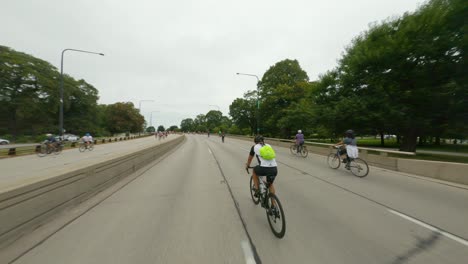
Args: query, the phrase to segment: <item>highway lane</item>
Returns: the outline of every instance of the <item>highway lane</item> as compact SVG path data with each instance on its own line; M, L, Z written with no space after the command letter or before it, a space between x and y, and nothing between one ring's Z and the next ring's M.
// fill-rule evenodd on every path
M96 144L93 151L79 152L78 148L70 149L62 151L59 155L51 154L44 157L39 157L36 155L30 155L12 158L0 159L0 192L6 191L24 185L50 177L52 175L57 175L60 173L81 168L102 162L102 161L117 157L166 142L167 141L180 135L171 135L166 139L162 140L158 140L153 137L147 137L131 140L105 144Z
M276 239L270 231L264 210L252 203L248 188L249 177L244 169L250 142L226 138L226 143L221 143L221 138L190 135L185 143L162 162L157 164L137 179L19 259L16 263L245 263L249 252L243 251L241 245L251 238L261 263L465 263L468 258L468 246L466 229L468 190L462 186L456 187L372 167L368 177L360 179L341 169L335 170L328 168L324 157L312 154L306 159L292 156L286 148L276 148L279 163L279 175L275 185L285 210L287 225L286 236L282 239ZM224 179L224 174L240 211L239 217ZM424 223L416 222L412 219L418 219ZM245 231L241 219L246 225Z

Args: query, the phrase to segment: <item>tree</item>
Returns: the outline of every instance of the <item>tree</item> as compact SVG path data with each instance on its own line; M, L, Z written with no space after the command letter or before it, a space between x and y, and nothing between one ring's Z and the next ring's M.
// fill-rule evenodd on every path
M180 126L182 131L187 132L194 132L196 129L194 121L192 118L186 118L181 121L181 125Z
M168 130L171 131L178 131L179 130L177 126L175 125L171 126L170 126Z
M119 102L114 104L108 105L106 111L106 120L107 126L109 130L112 134L118 133L129 132L135 133L141 131L144 123L144 118L134 106L132 102L127 102L123 103Z
M237 98L233 101L229 107L230 111L229 110L229 115L231 116L233 121L236 126L241 129L248 128L252 131L250 134L254 134L256 127L256 109L257 91L249 91L244 94L244 98Z
M157 131L160 132L164 132L165 130L164 126L162 125L158 126L158 127Z
M302 70L297 60L291 60L287 59L277 63L268 69L263 76L259 87L261 99L260 106L260 131L264 134L276 136L289 137L292 128L290 122L286 122L278 123L278 120L285 116L287 109L294 103L298 103L307 94L307 90L311 88L308 77L306 72Z
M212 129L221 125L222 119L222 112L214 110L210 110L205 116L206 124L207 128L211 131Z
M0 126L7 128L8 132L12 134L14 139L19 134L28 131L32 133L57 130L58 128L57 122L58 118L58 92L57 88L58 80L58 73L55 67L49 63L24 53L18 52L4 46L0 46L0 102L2 115L0 119Z
M150 126L146 128L146 132L153 133L156 131L155 127L154 126Z

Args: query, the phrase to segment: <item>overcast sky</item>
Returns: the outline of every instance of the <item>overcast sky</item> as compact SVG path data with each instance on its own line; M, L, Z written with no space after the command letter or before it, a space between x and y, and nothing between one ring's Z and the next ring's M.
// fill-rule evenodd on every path
M0 6L0 44L45 60L60 68L60 52L67 47L105 53L105 57L73 52L65 53L64 72L78 79L84 79L99 89L100 103L107 104L131 100L138 108L141 100L154 100L154 102L141 102L141 110L149 124L151 111L154 111L152 125L179 125L183 118L193 118L198 114L219 109L228 116L229 106L235 98L242 97L246 91L256 89L256 78L246 76L237 76L236 72L256 74L260 78L270 66L284 59L297 59L312 81L337 66L337 61L350 41L372 23L415 10L424 1L418 0L242 0L233 1L213 0L175 0L171 1L149 0L42 0L3 0Z

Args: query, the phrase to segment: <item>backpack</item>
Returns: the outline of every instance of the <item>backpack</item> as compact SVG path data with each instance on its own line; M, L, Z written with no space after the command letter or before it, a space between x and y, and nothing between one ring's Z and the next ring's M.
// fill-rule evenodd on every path
M261 147L259 151L262 158L266 160L273 160L276 156L274 149L269 145L265 145Z

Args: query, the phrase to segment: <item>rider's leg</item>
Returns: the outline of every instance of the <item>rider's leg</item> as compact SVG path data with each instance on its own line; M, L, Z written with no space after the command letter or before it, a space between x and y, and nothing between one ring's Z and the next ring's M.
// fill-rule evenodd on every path
M252 173L255 188L258 192L259 189L259 179L255 172L255 170L253 170L253 175Z

